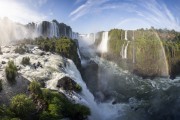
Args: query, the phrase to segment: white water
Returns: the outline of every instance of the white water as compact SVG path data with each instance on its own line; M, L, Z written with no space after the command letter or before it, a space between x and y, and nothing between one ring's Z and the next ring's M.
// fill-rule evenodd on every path
M102 103L98 104L94 101L94 97L90 91L88 89L84 81L83 81L81 76L75 65L72 61L68 59L67 61L68 63L65 69L69 77L70 77L82 87L82 92L79 94L81 98L79 102L87 105L91 110L91 114L92 114L89 119L92 120L104 120L117 119L115 118L120 117L123 112L122 111L123 109L121 108L127 106L124 104L120 104L112 105L112 103Z
M80 59L81 61L81 57L79 49L77 47L77 52Z
M127 57L128 51L127 53L129 44L130 41L128 41L128 42L123 44L121 51L122 52L120 52L123 59L127 59ZM126 47L125 45L126 43Z
M123 45L120 51L120 54L123 59L124 57L124 44L126 43L123 43Z
M93 40L95 44L96 37L96 33L94 33L93 38L95 40Z
M127 53L129 42L128 40L126 47L125 45L124 56L124 58L127 59Z
M95 40L95 36L94 38L95 34L93 33L89 33L91 34L79 34L78 38L79 36L78 42L79 40L79 46L82 47L87 47L94 44Z
M50 33L49 37L51 38L56 37L57 39L60 35L59 34L59 30L58 26L55 22L51 22L50 25Z
M55 22L50 22L50 25L48 29L49 29L49 33L47 33L49 38L51 38L56 37L56 38L60 37L60 34L58 26ZM42 31L43 32L42 28L43 30L42 23L38 23L36 26L35 31L37 32L38 36L42 36L43 35Z
M37 23L35 27L36 27L35 29L35 33L36 32L38 36L42 36L42 23Z
M34 38L34 34L32 34L32 31L27 29L24 25L15 23L12 21L8 19L3 19L1 20L0 18L0 35L1 33L0 40L0 45L5 45L12 44L12 42L18 41L18 40L26 38Z
M31 52L33 53L26 53L22 55L14 53L15 46L11 46L7 47L2 46L2 49L3 55L0 55L0 62L4 61L7 63L8 61L13 59L16 65L19 66L20 70L18 72L26 79L30 81L35 80L47 80L46 83L46 87L53 90L57 90L66 94L66 96L70 96L64 91L63 91L57 87L58 80L65 76L69 76L73 80L79 84L82 88L82 92L77 94L78 93L73 93L73 97L71 98L77 102L88 106L91 110L91 116L88 118L91 120L105 120L116 119L121 116L124 112L123 113L124 107L128 106L125 104L120 104L112 105L112 103L111 102L98 104L94 101L94 97L88 89L84 81L83 81L80 73L76 67L72 60L64 58L58 55L54 54L48 53L42 56L40 54L43 52L36 47L29 47ZM30 57L31 66L23 66L21 63L23 57ZM5 79L4 70L6 66L6 64L4 65L0 65L0 79L6 80ZM42 64L42 68L40 67L36 68L35 70L31 64L39 62Z
M127 33L128 31L126 29L125 34L125 40L129 40L127 38Z
M108 50L108 40L109 40L108 36L108 32L103 32L102 39L102 40L99 46L98 47L98 51L102 53L106 53Z
M127 59L127 54L128 46L130 41L128 41L127 37L127 33L128 31L126 29L125 34L125 38L124 39L128 42L126 43L124 43L121 49L120 54L121 55L123 59ZM124 45L126 44L126 46Z

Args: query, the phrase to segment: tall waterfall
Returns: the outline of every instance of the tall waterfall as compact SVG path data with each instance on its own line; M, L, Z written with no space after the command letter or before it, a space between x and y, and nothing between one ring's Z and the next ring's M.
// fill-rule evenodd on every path
M129 40L127 38L127 33L128 31L126 29L125 34L125 40Z
M60 35L59 34L59 30L58 26L55 22L51 22L50 25L50 33L49 37L51 38L56 37L58 38Z
M48 29L47 33L46 33L49 38L51 38L56 37L56 38L60 37L60 34L59 29L57 23L53 22L50 22L48 28L46 29ZM42 23L38 23L35 27L36 27L35 30L37 32L37 36L42 36L43 34L43 28L44 30Z
M111 101L110 103L100 103L98 104L95 102L93 94L90 92L85 83L82 79L80 72L78 70L73 62L73 61L68 59L67 61L67 65L65 69L66 72L68 76L69 76L82 87L82 92L79 94L81 98L79 102L83 102L81 103L88 105L91 110L91 115L89 119L92 120L109 120L117 117L122 115L118 112L122 111L123 104L120 104L112 105Z
M108 36L108 32L103 32L102 39L102 40L99 46L98 47L98 51L100 51L102 53L106 53L108 50L108 40L109 40Z
M93 39L95 40L93 40L95 44L96 37L96 33L94 33L93 35Z
M129 41L126 43L128 44L124 43L121 50L120 55L121 55L123 59L127 59L127 54L129 43L131 41ZM125 44L127 45L125 47Z
M125 45L124 56L124 58L127 59L127 53L129 42L128 40L126 47Z
M128 46L130 41L128 41L127 37L127 33L128 31L126 29L125 34L125 40L129 42L125 43L124 43L121 49L120 55L121 55L123 59L127 59L127 54ZM126 43L126 47L125 45Z
M38 23L37 25L36 23L35 29L36 34L37 32L37 36L42 36L42 23Z

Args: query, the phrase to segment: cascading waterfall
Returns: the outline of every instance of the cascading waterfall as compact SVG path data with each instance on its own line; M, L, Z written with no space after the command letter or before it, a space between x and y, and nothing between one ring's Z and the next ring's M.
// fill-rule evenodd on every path
M125 34L125 40L129 40L127 38L127 33L128 31L126 29Z
M124 42L123 45L120 51L120 54L123 59L124 57Z
M100 103L98 104L95 102L93 94L89 91L84 81L83 81L79 71L78 70L73 62L73 61L68 59L67 61L67 65L65 69L65 70L68 75L69 76L82 87L82 92L78 95L80 95L81 99L79 99L82 104L86 104L91 110L91 115L89 119L92 120L106 120L115 119L121 116L120 112L122 111L122 107L127 106L124 104L120 104L112 105L112 103Z
M58 38L59 36L59 29L56 23L55 22L51 22L50 25L50 33L49 37L51 38L56 37Z
M123 55L124 59L127 59L127 53L129 42L128 40L126 47L125 45L124 53L124 57Z
M120 53L123 59L127 59L127 54L128 46L130 41L128 41L127 37L127 33L128 31L126 29L125 34L125 38L124 39L129 42L125 43L124 43L121 49L121 52ZM125 45L126 43L126 47Z
M95 43L96 37L96 33L94 33L93 36L94 43Z
M80 59L81 61L81 57L79 48L77 48L77 52Z
M42 36L42 23L37 23L39 24L36 24L35 32L37 33L37 36Z
M100 51L102 53L106 53L108 50L108 40L109 40L108 36L108 32L103 32L102 39L102 40L99 46L98 47L98 51Z

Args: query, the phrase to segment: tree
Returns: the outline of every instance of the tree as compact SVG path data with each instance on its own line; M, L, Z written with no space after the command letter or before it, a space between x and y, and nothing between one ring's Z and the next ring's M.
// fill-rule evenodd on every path
M30 63L30 58L28 57L23 57L21 63L24 65L29 65Z
M32 100L29 98L24 94L20 94L15 96L14 96L11 101L10 105L10 109L14 112L17 117L21 118L25 118L29 115L35 110L35 106Z
M6 66L5 71L7 80L11 82L14 82L17 74L17 68L15 64L14 65L14 61L9 61L8 64L8 66Z
M34 98L35 97L36 99L36 97L40 97L42 95L41 86L38 82L34 81L32 81L29 86L29 90L30 90Z

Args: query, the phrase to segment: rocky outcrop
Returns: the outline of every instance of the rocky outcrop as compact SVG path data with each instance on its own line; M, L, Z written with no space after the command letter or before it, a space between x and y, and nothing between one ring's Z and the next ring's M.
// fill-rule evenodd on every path
M66 76L64 77L59 80L58 79L57 87L60 88L61 88L67 91L73 91L80 92L82 89L76 82L69 77Z

